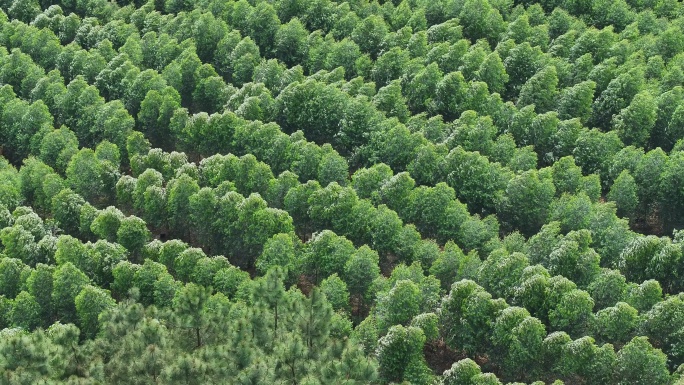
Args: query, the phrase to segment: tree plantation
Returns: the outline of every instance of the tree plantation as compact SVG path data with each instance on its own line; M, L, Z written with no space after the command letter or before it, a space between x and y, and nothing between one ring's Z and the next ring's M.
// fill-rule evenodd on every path
M684 4L674 0L141 0L0 0L0 385L114 384L357 385L684 385Z

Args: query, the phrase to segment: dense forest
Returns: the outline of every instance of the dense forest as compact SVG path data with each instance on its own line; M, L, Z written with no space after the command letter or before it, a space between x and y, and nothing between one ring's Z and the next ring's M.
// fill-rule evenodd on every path
M237 384L312 385L337 384L491 385L501 384L684 385L684 91L684 5L676 0L180 0L0 0L0 385L59 384Z

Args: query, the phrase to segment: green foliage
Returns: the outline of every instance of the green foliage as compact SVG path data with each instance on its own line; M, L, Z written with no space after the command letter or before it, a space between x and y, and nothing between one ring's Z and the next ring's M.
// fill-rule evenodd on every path
M524 234L531 235L537 231L545 221L548 214L548 210L552 199L555 194L555 188L551 180L539 175L536 171L528 171L510 180L503 196L500 200L499 209L503 218L516 228L520 229Z
M363 297L367 296L374 280L380 275L379 260L378 254L366 246L362 246L349 258L344 267L343 279L347 284L350 294L355 295L359 295Z
M386 295L383 295L378 298L376 311L380 330L386 330L389 325L406 325L414 317L419 314L421 295L419 287L414 283L408 280L399 280Z
M80 330L88 337L94 337L97 331L98 325L98 317L100 313L115 306L115 302L108 293L110 292L88 285L86 285L74 299L76 310L79 320Z
M124 218L124 214L114 206L110 206L99 212L91 224L90 229L95 236L110 241L115 241L117 236L117 232L120 228L121 222Z
M74 235L79 234L81 209L85 202L83 198L69 189L64 189L52 198L51 212L52 211L54 218L60 227L68 234Z
M448 346L457 347L470 351L477 351L482 349L486 343L486 339L491 327L487 320L494 316L495 312L501 309L501 302L492 300L491 295L473 281L467 280L462 280L452 285L449 295L443 298L441 306L442 310L440 314L440 326L443 331L445 341ZM460 328L455 327L462 324Z
M346 311L349 307L349 292L346 283L339 278L336 273L330 276L321 282L320 286L321 290L325 295L327 300L328 300L335 311Z
M666 356L659 350L652 347L646 337L636 337L623 347L618 354L616 362L616 371L615 375L619 383L635 383L646 380L656 383L667 383L669 380L669 374L666 363Z
M684 207L684 81L681 27L682 6L675 0L399 1L338 3L326 0L222 1L68 1L0 0L0 155L0 213L0 328L0 364L2 378L9 383L240 383L357 384L380 383L446 384L555 383L592 384L675 383L684 357L682 234Z
M481 374L480 367L473 360L466 358L452 364L451 368L445 371L443 375L443 382L445 385L464 384L472 384L476 382L472 381L474 377Z
M89 282L88 277L70 262L66 262L57 268L53 274L53 282L52 301L55 311L59 317L67 322L76 322L78 316L76 311L75 298Z
M640 93L635 95L629 106L621 111L614 119L613 127L617 130L621 140L627 145L634 145L642 148L646 143L656 122L657 116L657 104L653 97L648 93Z
M353 244L344 237L340 237L330 231L323 231L310 241L304 256L304 262L305 270L318 282L334 273L341 273L350 257L354 252Z
M422 330L416 327L411 327L405 328L400 325L392 327L384 337L380 338L378 345L377 352L380 375L386 382L406 380L415 380L426 375L428 369L422 356L422 348L426 338Z
M590 116L592 109L591 103L592 103L596 85L596 83L590 80L575 84L571 87L562 90L559 96L558 105L557 109L559 113L559 118L564 119L578 118L582 123L586 123Z
M556 103L557 87L558 81L555 66L547 66L539 71L533 76L521 87L518 100L518 106L535 105L535 110L541 113L551 110Z
M99 197L103 196L104 182L101 177L102 169L99 161L96 159L94 151L87 149L82 149L72 157L66 170L67 181L72 189L89 201L93 200Z
M293 237L287 234L277 234L265 242L263 252L257 259L255 265L260 274L264 274L273 267L278 266L287 269L289 273L293 276L297 273L299 268L298 263L299 245Z
M478 282L482 283L485 288L496 297L508 298L512 295L512 291L522 272L527 267L529 263L527 258L524 254L517 252L510 254L502 249L497 249L491 253L487 259L483 261L477 273Z
M41 319L41 309L39 304L32 295L22 290L16 297L12 303L11 313L8 316L10 323L14 326L30 330L38 326L43 322Z
M596 335L600 338L607 341L612 341L625 343L634 332L638 323L638 311L624 302L619 302L613 307L607 307L596 313L595 327Z
M637 186L635 180L630 174L628 170L623 170L613 184L607 197L610 200L615 202L618 210L618 214L622 217L628 217L634 213L639 203L637 192Z
M556 330L562 330L567 332L571 335L577 336L582 335L590 323L593 316L592 311L594 304L593 300L587 292L578 289L574 289L562 295L556 307L549 312L549 320L552 328Z
M118 243L122 245L134 255L139 254L143 246L150 240L150 232L142 219L135 217L128 217L121 220L121 224L116 233Z

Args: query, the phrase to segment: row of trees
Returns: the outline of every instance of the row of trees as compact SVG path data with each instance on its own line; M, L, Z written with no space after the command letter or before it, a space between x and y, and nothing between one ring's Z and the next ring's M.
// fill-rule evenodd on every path
M612 178L607 169L608 159L621 148L620 141L613 136L602 136L596 132L583 130L580 126L558 120L552 115L536 115L533 108L527 109L523 108L512 116L510 131L517 145L533 144L539 158L543 160L545 156L555 150L547 148L549 143L562 143L564 139L559 134L569 135L568 140L572 143L574 137L574 144L570 144L569 150L561 150L561 154L566 153L574 153L584 172L599 172L608 185ZM127 74L121 82L122 87L127 86L135 89L142 87L141 92L137 92L137 101L124 98L124 105L134 117L138 104L146 106L144 111L140 110L138 122L144 119L151 138L160 137L169 138L168 132L163 132L169 124L171 115L179 108L178 97L173 90L164 84L170 77L157 74L156 78L146 79L155 72L148 73L144 71L136 76L135 66L128 61L123 61L127 56L116 56L100 74L100 84L99 89L110 98L124 97L123 93L112 88L112 83L116 83L117 78L112 78L113 73ZM379 159L386 162L395 170L401 170L408 169L420 183L434 184L438 180L447 179L444 175L451 172L447 167L443 174L433 170L443 168L439 160L444 151L439 146L435 147L423 142L423 146L418 145L420 135L411 134L406 130L396 125L392 128L388 128L386 132L375 137L371 136L367 151L360 151L361 157L370 159ZM496 126L487 127L489 123L485 120L477 119L471 114L466 114L449 130L453 130L456 135L452 135L450 140L445 142L448 149L452 149L456 145L461 145L468 149L477 151L493 160L506 164L514 171L528 169L535 166L534 156L527 151L516 150L511 147L510 137L496 135L502 130ZM91 109L101 109L103 115L99 118L102 123L101 134L96 136L108 139L123 148L123 139L132 126L130 120L120 106L105 104L101 107L94 105L89 105L71 112L80 116ZM350 151L363 141L368 132L359 131L359 128L376 125L368 122L378 120L370 116L364 116L352 126L347 128L341 127L342 131L326 132L318 132L323 138L335 134L339 135L347 144L340 143L341 148ZM267 105L279 106L278 100L282 99L282 103L289 105L292 98L296 99L298 91L293 89L294 94L287 93L288 99L283 95L278 96L272 103L268 102L270 90L248 87L234 95L233 108L244 111L253 109L245 107L245 102L239 102L250 98L244 98L244 93L262 92L256 99L250 99L250 103L262 103L265 99ZM490 194L486 201L482 202L468 196L476 193L465 191L461 193L459 188L459 197L469 204L474 212L484 209L491 211L495 210L494 193ZM86 129L93 126L93 122L76 120L73 118L63 117L60 122L76 127L76 133L83 132L79 137L81 144L94 145L93 140L86 139ZM300 87L316 94L338 93L338 96L329 95L335 100L344 100L344 92L334 87L321 89L322 85L304 83ZM19 158L28 153L27 149L30 145L31 133L19 132L12 138L15 142L12 148L25 149L15 156ZM634 204L632 191L614 193L616 200L620 199L623 208L621 213L628 211ZM72 103L73 98L81 99L80 90L85 89L83 83L75 83L71 82L68 88L73 88L74 94L70 95L65 91L64 98L56 98L64 103ZM671 105L677 94L676 89L660 96L662 102L652 101L651 106L667 103ZM433 122L430 128L432 136L444 138L445 125L440 125L438 120ZM298 112L297 121L304 121L323 122L317 115L310 118L304 118L303 110L308 108L298 108L293 106L292 110ZM658 212L650 209L650 202L646 202L641 206L646 208L639 217L643 218ZM39 113L41 106L37 105L32 114L43 113L44 126L50 126L49 117L45 117L45 110ZM365 108L355 103L348 102L350 112L359 110L369 110L370 106ZM626 81L634 81L633 77L622 79L614 78L614 87L620 87ZM204 151L198 146L190 146L187 150L211 153L217 149L208 149ZM472 135L487 135L490 139L473 142ZM618 187L624 187L626 183L630 190L629 177L624 177ZM157 91L149 96L148 103L140 99L146 92ZM669 119L667 110L663 110L664 117L659 119L667 124ZM27 60L27 57L15 52L18 60ZM351 120L351 118L339 117L329 114L336 120ZM505 182L498 181L498 189L503 189ZM304 129L307 133L306 126L298 123L295 127ZM71 63L68 68L74 68L73 61L68 60L64 63ZM252 117L266 118L261 112ZM675 220L667 217L670 228ZM281 122L287 130L288 124L287 119ZM671 180L665 180L663 185L672 185ZM528 131L529 124L535 128L535 132ZM58 110L60 106L56 105L47 109ZM148 88L153 84L162 84L156 88ZM425 135L427 127L418 129ZM574 94L569 96L572 101L577 99ZM411 142L411 146L404 146L405 141ZM345 107L341 109L332 107L336 111L344 111ZM664 198L673 196L673 194L664 194ZM40 141L38 137L33 140L34 144ZM307 131L320 131L317 127ZM388 96L379 91L378 96ZM419 120L413 124L424 125ZM652 197L651 193L639 195ZM31 66L21 65L22 68L32 68ZM161 132L155 132L157 128L163 128ZM21 114L27 119L31 115ZM200 68L196 64L189 67ZM316 111L326 111L317 107ZM457 86L456 89L463 89L463 86ZM631 113L628 107L625 114ZM120 116L113 120L111 116ZM329 127L335 124L324 124ZM671 134L677 131L668 130ZM12 84L12 80L8 79L8 83ZM600 162L596 162L598 158L602 158ZM624 63L629 66L634 63ZM506 122L496 122L500 125ZM113 134L107 135L107 130ZM354 136L363 133L361 137ZM332 82L333 78L325 81ZM639 98L638 102L644 104ZM550 135L556 131L558 134ZM58 115L69 114L66 112ZM461 182L457 179L454 183ZM173 59L174 62L181 59ZM45 134L45 128L41 134ZM657 174L663 174L663 170ZM649 181L649 185L655 184ZM433 164L428 163L431 159ZM610 142L610 146L605 145Z
M680 5L671 1L546 2L535 4L494 1L310 2L200 2L162 1L115 3L88 1L56 5L18 0L4 4L0 25L0 113L2 154L11 162L0 161L0 291L1 325L30 331L7 330L0 356L8 381L158 382L345 383L500 383L490 370L506 381L561 380L571 383L668 383L677 379L668 372L681 365L681 234L663 238L639 235L628 228L664 234L679 224L682 83ZM472 357L443 367L430 351L452 357ZM66 352L67 359L44 361L45 352ZM229 371L218 371L217 361L229 362Z
M381 300L385 298L403 301L411 297L400 291L390 293L398 288L392 286L392 280L387 283L375 282L379 271L377 253L374 258L366 252L361 253L359 258L346 259L354 249L351 243L343 239L339 239L332 233L323 233L307 245L311 251L305 251L300 254L295 252L298 247L292 243L292 235L277 236L265 246L266 250L257 262L262 271L273 265L284 265L291 267L304 266L304 273L314 278L315 283L335 272L346 277L344 281L330 277L321 283L323 288L330 290L331 297L336 298L337 309L349 308L349 290L344 286L355 287L355 294L361 297L378 298L377 310L381 312L388 308L400 309L405 314L397 316L390 313L384 327L410 320L412 313L408 309L408 319L406 315L405 302L400 306L390 300ZM163 289L156 289L160 283L169 284L166 271L167 268L183 281L192 280L200 280L206 285L217 284L217 277L221 277L218 282L227 274L235 276L235 268L231 268L227 261L214 258L206 258L201 251L182 250L188 246L168 246L176 249L162 258L164 248L159 249L158 256L154 256L154 251L147 250L144 255L164 263L147 262L139 274L134 266L126 263L120 264L113 269L111 264L107 266L91 266L96 254L92 254L96 248L112 249L111 243L98 241L90 252L71 237L65 236L57 240L55 255L58 264L63 263L65 258L75 258L71 260L83 270L90 272L90 277L103 287L108 287L112 282L112 278L107 278L100 273L98 277L94 272L112 269L114 285L122 296L131 286L155 288L145 293L154 292L154 298L149 295L144 302L161 304L170 300L163 298ZM561 273L584 286L589 286L595 298L605 300L608 307L618 301L625 299L645 312L660 299L660 287L656 284L656 291L635 286L629 290L623 278L622 287L609 283L607 287L600 279L592 280L599 273L599 256L592 250L587 248L591 241L586 230L585 239L581 240L582 235L569 234L565 240L559 237L554 246L553 239L560 232L560 224L557 224L555 230L545 231L530 240L529 250L535 250L535 247L547 247L549 251L537 250L537 256L531 255L544 265L551 269L551 273ZM526 257L521 261L519 256L507 256L505 252L495 252L490 255L483 265L479 266L479 257L473 255L465 256L458 247L452 244L449 254L442 257L436 255L440 250L434 247L432 254L436 258L430 271L449 282L465 277L476 277L481 282L490 282L489 289L499 297L511 297L511 292L516 291L505 285L515 285L516 277L527 264ZM132 255L140 254L145 241L149 236L143 222L137 218L129 224L118 210L111 207L105 210L93 211L90 215L89 231L96 236L106 239L117 239L129 249ZM547 321L553 328L574 325L581 335L587 331L592 312L593 303L585 301L584 310L576 314L579 319ZM419 304L436 304L440 283L431 276L432 281L421 278L415 283L432 298L424 297L414 297L413 307ZM11 253L15 250L26 250L26 247L12 247L12 239L16 239L26 232L22 224L28 220L20 217L19 223L3 232L3 243L6 247L6 252ZM141 221L144 230L128 232L138 236L128 240L121 229ZM355 282L369 266L375 265L376 273L371 275L365 280ZM621 264L625 266L642 257L635 256L625 253ZM166 274L152 273L155 281L146 284L140 279L150 273L142 273L150 270ZM531 303L546 303L544 299L523 297L520 301ZM15 281L7 283L6 287L21 288L21 273ZM147 170L139 177L143 180L149 179L154 173ZM423 248L425 262L430 262L430 249ZM505 242L510 249L516 248L514 237ZM221 282L234 292L239 284ZM568 253L568 246L577 248L579 244L584 244L584 248ZM534 313L542 319L552 319L551 315L542 313ZM107 262L114 264L122 259L119 251L119 259L108 257ZM369 287L380 284L386 289L374 288L375 292L368 292ZM281 255L288 246L292 251L289 257ZM181 262L182 266L179 270L175 266L175 262ZM157 298L157 290L162 290L162 297ZM75 195L68 190L64 190L62 194ZM416 266L422 278L422 271L420 264ZM238 282L242 281L246 277L237 275ZM82 212L76 213L75 217L84 217ZM27 263L31 263L30 255L25 257ZM400 274L401 269L395 269L396 274ZM643 271L639 266L634 272ZM157 173L157 178L161 181L161 174ZM227 198L231 194L229 184ZM507 269L502 270L502 266L511 266ZM570 307L578 308L574 302ZM28 173L29 168L21 170ZM245 237L235 236L238 240ZM551 260L545 260L547 254ZM213 193L210 188L206 193ZM60 200L53 198L53 203ZM569 265L573 260L576 265ZM67 267L73 268L70 262ZM325 261L329 265L320 264ZM502 276L510 279L502 280ZM24 212L19 210L16 215ZM85 283L81 278L81 285ZM381 294L388 290L388 294ZM212 237L200 237L206 239Z
M5 329L0 347L3 377L8 383L43 382L47 381L93 383L158 383L200 384L210 382L262 383L266 382L367 384L377 379L377 363L365 357L358 342L349 338L351 325L335 315L324 295L316 288L307 297L296 289L285 290L280 269L273 269L264 278L254 281L246 292L245 302L234 303L222 294L212 294L201 286L190 284L179 287L168 308L145 307L129 299L115 306L114 300L102 301L102 293L88 285L76 298L79 316L90 323L83 323L80 330L72 324L55 323L46 330L29 334L19 329ZM79 332L92 337L87 343L79 343ZM90 327L98 328L102 331L96 336Z
M598 338L604 338L619 344L624 343L635 330L643 330L656 341L672 341L678 326L670 324L680 318L671 318L681 312L681 300L676 296L655 306L642 317L643 321L639 321L636 310L629 305L620 302L597 313L594 320L591 310L593 302L582 290L573 289L575 284L563 277L557 276L549 280L550 285L546 292L527 288L539 285L527 283L550 278L546 270L539 266L523 270L523 275L529 276L520 287L506 288L501 282L501 276L509 276L499 269L505 262L493 253L479 270L477 276L480 281L487 282L493 287L498 286L504 290L516 292L516 301L547 306L554 301L560 301L548 316L553 328L560 326L577 335L583 335L582 328L591 325L596 328ZM395 344L408 343L395 341L398 330L396 324L418 324L422 334L437 333L432 316L420 316L420 311L433 310L439 301L439 282L433 277L425 277L419 263L408 267L396 267L388 281L373 282L372 285L380 285L386 288L377 294L378 301L374 313L358 328L365 342L372 344L379 335L389 332L379 343ZM9 258L3 259L3 277L12 277L11 271L24 270L18 276L28 276L26 283L32 293L46 293L45 286L53 283L52 301L61 319L66 321L71 317L78 317L79 323L87 335L93 335L97 329L96 315L101 311L114 305L107 291L88 285L90 279L69 261L64 263L65 258L78 254L78 242L66 235L58 239L55 257L60 267L49 277L52 268L39 263L34 271L25 272L26 268L10 268L13 260ZM140 301L152 302L161 307L176 303L174 298L182 294L182 283L175 283L174 278L169 276L164 265L148 259L143 266L136 267L128 262L119 262L112 272L113 276L112 288L121 294L131 287L141 288ZM482 320L481 306L476 306L477 312L457 315L461 320L442 319L439 333L447 333L449 329L456 331L454 337L443 337L459 339L453 346L480 351L487 349L496 349L497 344L481 338L492 338L484 327L488 325L496 329L498 324L504 324L505 311L496 316L502 303L492 300L490 295L472 281L463 281L453 287L450 295L443 300L439 317L453 317L445 311L453 307L444 303L458 297L461 286L473 288L490 296L492 315L497 318L496 322ZM174 241L158 247L151 245L147 247L152 258L165 262L175 253L180 253L172 263L174 273L183 280L190 280L210 285L212 270L219 267L221 259L201 257L201 250L193 251ZM22 322L15 325L29 327L27 322L35 322L45 318L38 317L45 309L37 304L37 299L27 292L21 292L12 303L4 303L13 322ZM641 368L630 368L617 366L616 373L633 378L646 375L649 379L663 377L664 360L654 353L646 342L640 341L632 354L652 355L659 364L648 369L654 372L643 373ZM230 268L216 271L213 282L217 286L232 287L233 295L242 298L249 292L250 282L248 277L237 278ZM321 290L330 298L333 306L342 311L349 305L344 300L347 285L334 275L321 283ZM630 289L629 302L647 311L659 299L659 295L644 285ZM576 369L563 368L558 371L566 375L597 376L604 379L613 375L609 365L597 368L598 372L585 368L583 363L565 363ZM359 257L354 256L345 267L348 277L358 280L369 265L363 263L365 250L358 250ZM74 263L93 263L96 255L111 254L114 244L99 241L95 245L86 247L93 257L83 256ZM589 290L596 291L601 295L611 295L606 290L621 290L596 281ZM398 373L393 366L392 358L384 366L386 378L394 378ZM460 329L453 329L454 324L475 323L472 336ZM327 248L326 241L316 240L309 245L314 249ZM23 286L19 281L9 282L5 279L3 287L15 288ZM378 357L383 367L384 354L393 354L380 349ZM16 218L19 223L26 222L28 214ZM346 270L359 264L363 264L357 272ZM312 262L326 260L321 256L311 258ZM569 347L572 357L574 362L577 353ZM489 352L491 358L497 358L496 352ZM517 307L525 315L529 316L528 311ZM594 360L593 352L585 359ZM107 287L107 282L97 282L103 287ZM50 307L50 294L48 290L47 303ZM540 294L549 298L534 298ZM507 331L500 331L502 339ZM624 348L631 351L631 343ZM531 362L542 362L533 357ZM666 323L670 326L664 329L662 323ZM460 301L469 302L467 296ZM97 249L101 254L91 254ZM589 342L591 348L591 338L581 343ZM335 234L320 236L329 238ZM153 257L155 248L159 254ZM622 354L617 355L618 364ZM581 368L587 372L577 373ZM93 276L94 281L98 281L98 276ZM191 261L196 263L194 270ZM488 278L486 274L495 274ZM420 371L411 375L420 375ZM150 299L152 292L155 298ZM341 255L349 254L341 251ZM520 258L512 255L512 259ZM603 351L610 348L604 346ZM519 374L510 376L517 378ZM223 266L229 266L226 261Z

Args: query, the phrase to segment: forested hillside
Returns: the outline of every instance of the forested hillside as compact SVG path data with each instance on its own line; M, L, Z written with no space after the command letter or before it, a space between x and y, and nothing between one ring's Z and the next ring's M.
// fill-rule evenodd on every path
M0 384L241 384L308 385L345 384L484 385L509 384L684 385L684 250L684 154L684 5L676 0L348 0L120 0L0 0Z

